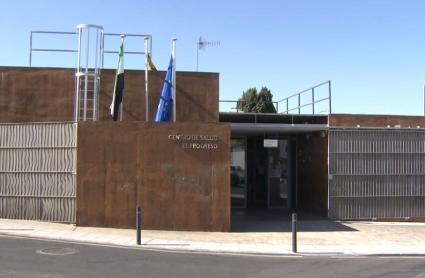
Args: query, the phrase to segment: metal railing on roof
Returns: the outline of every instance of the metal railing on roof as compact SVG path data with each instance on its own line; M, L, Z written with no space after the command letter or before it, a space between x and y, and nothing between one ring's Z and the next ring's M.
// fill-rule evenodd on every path
M323 112L327 112L330 115L332 111L331 108L331 81L329 80L314 86L291 95L278 101L270 102L265 103L272 103L276 110L276 113L287 114L323 114ZM229 109L238 112L243 112L240 107L239 103L246 102L241 100L233 101L235 100L220 100L219 104L223 104L229 103L234 104ZM319 98L317 92L318 88L326 87L324 86L328 86L324 97L322 92ZM322 108L319 112L316 105L327 101L327 107L320 107ZM311 101L305 102L301 101L303 96L310 96ZM306 113L302 113L305 109L310 107L312 109ZM291 102L295 99L296 105L291 105Z
M73 49L55 48L40 48L34 47L34 39L35 35L39 34L60 35L70 35L75 36L75 40L77 41L78 32L49 31L31 31L30 34L29 64L30 68L32 66L33 54L35 52L51 52L74 53L78 53L78 48ZM152 57L152 36L145 34L121 33L104 33L102 38L109 37L118 37L123 35L126 37L138 37L143 39L145 38L149 38L149 43L148 52ZM143 42L139 45L143 51L124 51L124 54L137 55L145 55L144 46ZM116 50L106 50L104 49L102 53L102 66L103 68L104 54L116 54L119 52ZM105 45L103 38L103 45ZM116 48L118 49L118 43ZM77 43L74 44L77 46ZM145 66L143 63L143 67Z
M72 53L76 53L79 51L76 49L70 49L50 48L34 48L33 45L33 38L35 34L40 34L61 35L74 35L76 40L77 38L77 32L72 32L52 31L31 31L30 34L30 43L29 60L29 64L30 68L32 66L32 62L33 52L63 52Z
M296 114L301 114L301 109L307 107L311 107L311 111L313 115L319 112L315 109L316 104L321 102L328 101L328 112L330 115L332 111L331 108L331 81L330 80L323 82L307 89L301 91L283 99L279 100L278 103L282 103L286 109L280 113L288 114L292 111L296 111ZM317 88L322 87L327 85L328 90L327 95L328 96L317 99L315 92ZM303 103L301 102L302 95L308 95L309 93L311 96L311 102ZM298 105L294 107L290 107L289 104L292 99L295 99Z

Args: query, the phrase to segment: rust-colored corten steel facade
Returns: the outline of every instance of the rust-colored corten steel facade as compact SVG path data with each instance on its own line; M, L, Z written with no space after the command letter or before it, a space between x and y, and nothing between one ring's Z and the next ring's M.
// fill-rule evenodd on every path
M52 69L38 68L16 67L0 67L0 122L4 123L25 122L61 122L73 120L74 86L74 76L75 72L71 69Z
M230 177L229 150L230 130L228 124L218 123L218 97L219 81L217 73L177 72L177 123L152 123L165 73L149 71L149 99L150 123L145 122L145 71L125 70L124 109L123 122L113 122L108 112L112 94L115 70L102 70L101 77L99 122L78 122L77 157L77 205L76 224L86 226L123 227L128 228L134 227L136 206L141 205L143 215L142 219L144 229L196 230L205 231L230 231ZM0 67L0 122L8 123L31 122L68 122L74 120L74 69L51 68Z
M75 69L50 68L6 67L0 67L0 122L8 123L13 122L61 122L74 120L74 91ZM219 77L217 73L177 72L177 121L182 122L218 122L218 101ZM136 70L125 70L124 107L123 121L145 121L145 78L144 71ZM112 121L108 114L108 109L111 103L115 70L102 70L101 76L99 121ZM152 119L156 110L165 72L149 71L149 109L150 119Z
M221 113L219 118L219 77L217 73L177 72L177 123L152 123L165 73L150 71L149 76L149 123L145 118L145 71L125 70L124 109L123 122L113 122L107 111L111 101L115 70L102 70L101 77L99 122L78 122L76 174L76 223L83 226L120 227L134 227L136 206L142 206L143 229L230 231L232 185L235 181L235 197L247 199L247 180L253 183L248 187L255 190L268 185L264 178L279 178L280 183L272 188L286 199L285 210L298 209L310 211L338 219L386 217L424 217L425 187L425 117L333 114L328 116L304 115ZM0 123L41 122L74 122L74 69L49 68L0 67ZM279 140L284 159L268 167L273 152L263 147L263 139ZM231 164L230 157L233 153L236 160L260 155L260 168L256 160L240 163L238 168ZM250 136L258 138L251 144L237 144L230 138L245 140ZM286 176L277 175L269 169L282 171ZM251 129L240 130L242 124L249 124ZM234 143L237 148L235 152L231 151Z
M135 208L139 204L142 209L142 223L144 228L150 229L230 231L230 184L229 144L230 132L228 124L188 123L164 123L158 124L139 122L122 122L120 123L80 123L78 127L77 212L77 225L134 228Z
M297 136L298 151L296 160L298 172L298 208L307 211L322 215L327 215L328 179L328 165L327 161L328 155L328 135L324 132L312 132L314 133L301 134Z

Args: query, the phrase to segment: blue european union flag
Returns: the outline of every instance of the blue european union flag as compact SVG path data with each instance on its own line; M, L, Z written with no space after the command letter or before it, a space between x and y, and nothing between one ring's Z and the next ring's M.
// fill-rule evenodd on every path
M173 96L173 86L172 82L173 78L173 58L172 56L166 74L166 75L164 80L162 89L157 110L155 116L155 122L159 122L170 121L172 108Z

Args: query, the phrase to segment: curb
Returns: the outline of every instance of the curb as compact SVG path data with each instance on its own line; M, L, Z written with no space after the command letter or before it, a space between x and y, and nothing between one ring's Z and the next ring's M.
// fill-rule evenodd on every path
M61 239L48 237L28 235L19 235L8 233L0 232L0 236L12 238L30 239L62 243L68 243L82 245L90 245L102 247L120 248L124 249L141 250L157 252L178 253L187 253L194 254L215 255L242 256L282 257L298 258L307 257L341 257L339 258L350 257L362 258L369 257L424 257L425 253L366 253L364 254L360 253L338 252L301 252L295 253L289 252L275 253L265 252L267 253L255 252L240 252L221 250L197 249L186 249L166 248L158 246L153 247L148 244L136 245L126 245L111 243L104 243L92 241L81 241L70 239Z
M169 248L153 247L148 244L134 245L135 246L127 245L123 245L111 243L103 243L91 241L80 241L69 239L60 239L47 237L26 235L18 235L0 232L0 236L12 238L29 239L44 241L75 244L82 245L89 245L103 247L120 248L124 249L141 250L152 251L156 252L179 253L203 254L208 255L217 255L250 256L256 256L279 257L303 257L302 253L271 253L241 252L237 252L221 250L213 251L215 250L199 249L185 249L185 250Z

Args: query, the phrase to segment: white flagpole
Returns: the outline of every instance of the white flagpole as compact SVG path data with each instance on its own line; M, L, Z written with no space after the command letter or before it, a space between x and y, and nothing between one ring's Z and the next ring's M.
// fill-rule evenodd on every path
M123 110L124 98L124 94L123 92L122 99L119 109L120 109L119 113L120 111L120 121L124 120L123 119ZM124 41L125 35L124 35L119 36L121 37L121 43L123 46L123 54L121 58L121 63L123 66L124 68Z
M176 93L177 89L176 82L176 42L177 38L172 38L172 50L173 66L173 70L172 74L173 78L172 86L173 90L173 122L176 122Z
M149 38L145 36L144 41L145 60L145 121L148 122L149 120L149 105L148 86L148 53L149 55L148 48L148 44Z

